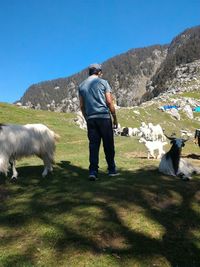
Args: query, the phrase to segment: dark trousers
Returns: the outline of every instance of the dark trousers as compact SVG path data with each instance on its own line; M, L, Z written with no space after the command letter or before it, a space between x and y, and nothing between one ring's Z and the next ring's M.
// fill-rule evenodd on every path
M92 171L97 171L98 173L99 154L99 150L101 142L101 140L103 141L103 145L105 156L107 162L108 168L109 171L113 171L115 168L114 155L115 157L114 141L112 125L112 123L111 119L95 118L91 118L93 119L88 119L87 124L88 131L89 147L89 159L90 163L89 170Z

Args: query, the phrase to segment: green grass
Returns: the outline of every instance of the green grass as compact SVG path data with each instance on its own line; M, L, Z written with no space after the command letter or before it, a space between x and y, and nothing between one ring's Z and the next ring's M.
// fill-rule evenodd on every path
M185 92L181 94L181 96L186 97L197 99L199 100L200 98L200 92L198 91L193 91L189 92Z
M171 99L183 97L191 98L199 100L200 96L200 87L199 89L194 91L190 91L182 92L176 95L170 96Z
M54 130L61 136L61 141L57 144L56 161L53 174L46 178L41 177L43 167L41 161L34 157L24 159L18 162L19 179L16 184L9 183L9 177L0 176L0 267L48 267L52 266L69 267L94 267L177 266L200 266L200 176L195 176L191 182L184 182L178 179L160 174L158 170L159 160L147 160L144 146L138 143L137 138L115 137L116 161L121 174L117 177L108 177L106 173L106 165L102 148L100 152L100 180L96 182L88 182L88 144L86 132L79 129L73 122L74 114L56 113L32 110L27 110L4 104L0 104L0 114L1 122L8 123L44 123ZM182 121L175 121L167 114L157 110L156 106L145 109L139 109L142 114L136 115L131 109L118 111L119 122L124 126L138 127L142 121L156 123L161 122L168 132L175 128L178 134L180 129L187 128L192 131L199 126L197 122L191 121L183 116ZM199 148L192 141L188 141L182 154L199 167Z

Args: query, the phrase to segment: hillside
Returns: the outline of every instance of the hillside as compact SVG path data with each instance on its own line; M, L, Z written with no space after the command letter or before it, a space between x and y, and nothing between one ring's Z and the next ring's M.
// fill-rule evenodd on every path
M0 104L0 114L1 122L8 123L44 123L62 137L57 145L54 170L52 174L46 178L41 177L43 167L41 160L35 157L27 158L17 162L17 167L19 174L18 182L14 184L9 182L9 177L0 176L0 266L5 267L11 266L38 267L46 266L73 267L102 267L163 266L167 267L180 266L198 266L200 261L200 245L199 228L200 222L199 199L200 177L196 175L191 182L184 182L177 178L166 176L158 172L159 160L147 160L147 154L143 144L139 143L137 137L129 138L119 136L115 137L116 151L116 160L120 175L116 177L108 177L102 146L100 152L99 182L88 182L88 143L86 131L80 129L75 123L75 113L60 113L22 108L12 105ZM187 117L184 112L180 111L181 119L177 120L157 108L161 105L174 102L178 97L182 102L186 98L194 101L200 99L200 93L196 91L174 94L163 96L133 108L118 108L117 113L121 126L137 127L143 122L160 123L170 135L173 131L179 136L181 128L192 132L200 126L200 116L196 112L192 120ZM199 148L191 138L183 149L183 156L195 165L200 167ZM166 148L170 147L169 143Z

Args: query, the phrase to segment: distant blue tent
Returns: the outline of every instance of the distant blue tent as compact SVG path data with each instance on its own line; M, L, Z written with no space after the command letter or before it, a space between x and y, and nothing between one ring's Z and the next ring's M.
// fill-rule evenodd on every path
M164 105L162 108L165 110L174 108L177 109L179 108L179 106L173 105Z
M194 112L200 112L200 106L194 108Z

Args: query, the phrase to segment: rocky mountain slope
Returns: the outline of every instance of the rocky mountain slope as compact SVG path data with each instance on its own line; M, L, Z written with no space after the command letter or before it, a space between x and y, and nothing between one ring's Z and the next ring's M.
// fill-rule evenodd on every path
M171 43L168 48L168 52L166 58L157 70L155 75L152 78L148 85L146 94L142 97L142 101L145 101L154 97L158 95L162 92L167 91L171 89L175 86L180 86L184 85L183 83L191 82L192 80L197 78L200 74L200 66L199 62L200 56L200 26L198 26L193 28L185 30L185 31L173 39Z
M200 25L185 31L173 39L170 45L157 45L144 48L132 49L127 52L112 58L103 63L104 78L109 80L118 106L127 107L137 105L156 96L165 91L175 89L184 90L185 87L189 88L192 84L199 90L198 78L200 74ZM79 103L77 92L77 86L83 79L87 77L87 68L79 73L66 78L62 78L50 81L43 82L30 86L20 100L21 104L32 107L64 112L77 111Z

